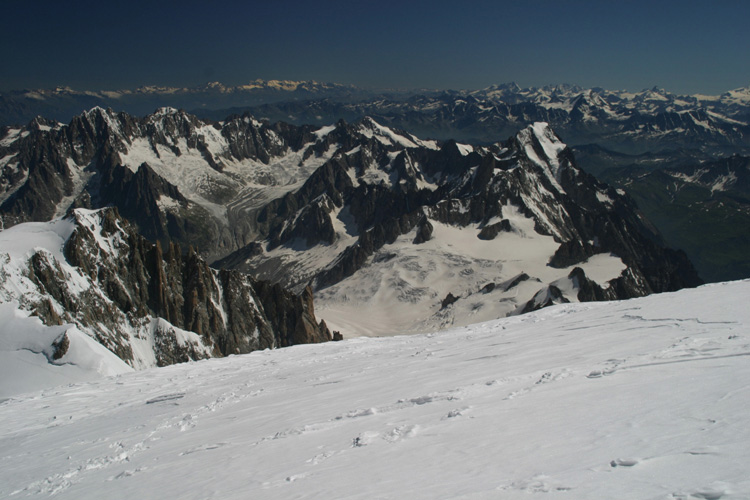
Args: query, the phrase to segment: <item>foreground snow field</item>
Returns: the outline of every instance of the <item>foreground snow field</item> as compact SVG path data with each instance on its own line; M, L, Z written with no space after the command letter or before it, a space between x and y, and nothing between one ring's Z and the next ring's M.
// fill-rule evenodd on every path
M747 307L750 280L613 303L566 304L527 315L432 334L385 338L365 338L261 352L143 371L16 396L0 404L0 498L48 497L76 499L419 498L742 499L750 498L750 312Z

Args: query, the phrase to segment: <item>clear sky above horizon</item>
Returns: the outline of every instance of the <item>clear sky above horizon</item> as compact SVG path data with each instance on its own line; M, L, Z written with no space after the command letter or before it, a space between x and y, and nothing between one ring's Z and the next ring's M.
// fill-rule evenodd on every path
M716 94L750 84L750 0L559 1L541 0L511 1L342 1L204 1L184 0L180 2L3 0L0 21L0 47L3 55L0 90L68 86L81 90L133 88L144 85L197 86L212 80L235 86L257 78L328 81L378 88L437 88L474 89L512 81L526 87L569 82L586 87L637 90L657 86L679 93Z

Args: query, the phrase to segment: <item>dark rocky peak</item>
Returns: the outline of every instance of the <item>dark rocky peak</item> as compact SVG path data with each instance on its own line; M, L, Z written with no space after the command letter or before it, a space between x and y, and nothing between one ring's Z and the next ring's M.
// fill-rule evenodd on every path
M143 120L144 129L142 133L146 136L153 138L154 142L167 145L167 138L171 139L173 144L177 137L190 138L198 134L198 129L205 125L212 126L217 130L221 130L217 124L200 120L195 116L178 109L169 107L164 107L156 110L153 114L146 116Z
M347 162L348 157L336 156L315 171L299 189L269 203L260 210L257 219L260 234L265 237L270 237L270 249L289 241L294 238L300 237L314 241L330 241L330 219L328 215L333 208L331 204L337 207L343 206L345 194L349 193L353 187L352 179L346 170L355 168ZM309 228L304 226L310 222L313 228L325 229L321 235L315 237Z
M69 124L61 130L68 148L76 163L83 164L90 163L94 158L96 162L117 161L116 153L124 153L134 137L141 135L139 119L122 112L116 113L110 109L96 107L73 118Z
M119 166L104 165L95 179L98 179L98 186L90 206L117 206L122 215L132 222L145 237L152 241L168 242L171 237L186 236L183 221L176 219L172 213L161 210L160 204L166 199L179 206L187 208L188 200L182 195L177 187L171 184L155 173L147 163L142 163L134 174L130 169ZM193 235L195 241L201 241L203 235Z
M505 145L507 149L516 152L518 158L523 158L522 163L528 166L541 168L544 175L554 185L560 181L563 170L572 166L569 162L561 161L561 155L567 147L547 123L537 122L522 130Z
M31 259L28 275L38 288L34 296L24 299L46 323L72 322L133 366L146 366L151 355L144 355L134 348L139 339L153 337L153 358L159 366L194 359L248 352L259 349L280 347L305 342L320 342L332 339L329 330L315 319L310 291L299 297L279 287L260 282L238 272L213 270L190 246L186 251L174 244L152 244L137 233L115 208L96 210L76 210L71 215L72 229L63 246L64 262L53 260L49 251Z
M86 124L89 131L91 131L93 136L102 137L115 137L123 139L128 139L133 136L138 128L138 119L126 113L122 112L117 113L110 108L106 109L99 107L94 107L78 117L80 121Z
M51 120L41 116L37 116L32 120L29 123L24 129L30 131L35 131L46 132L52 130L58 129L63 125L58 122L53 120Z
M419 181L425 181L419 165L412 157L408 150L401 152L396 156L391 165L391 184L394 189L401 189L407 191L417 190L419 187Z
M228 142L231 156L240 160L247 159L257 159L267 164L272 155L267 149L262 132L264 124L256 120L249 114L231 117L225 121L221 128L221 136Z
M310 144L316 142L317 137L314 133L320 128L309 125L305 125L297 126L281 121L267 125L269 130L275 133L277 136L282 138L291 150L297 151Z
M292 243L296 240L303 242L305 247L309 248L320 243L331 244L335 241L336 235L330 214L337 208L336 203L326 194L322 194L302 207L288 224L284 224L280 230L273 232L270 238L268 249L272 249L282 244Z

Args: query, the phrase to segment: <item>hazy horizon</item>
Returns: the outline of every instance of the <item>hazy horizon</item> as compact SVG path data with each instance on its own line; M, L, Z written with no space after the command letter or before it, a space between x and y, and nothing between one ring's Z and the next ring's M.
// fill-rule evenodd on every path
M256 79L311 80L355 85L366 88L417 89L479 89L511 81L528 88L562 83L635 92L656 86L677 94L717 94L750 85L750 67L746 60L750 45L745 26L750 16L750 3L726 0L709 3L671 0L659 2L633 1L626 4L574 1L563 4L546 0L522 3L477 1L462 4L448 1L416 1L402 4L388 0L355 3L336 0L314 3L293 0L285 2L222 2L215 4L187 0L176 7L169 3L72 1L67 3L11 0L4 5L6 14L0 21L0 42L5 58L0 87L3 91L67 86L79 90L112 90L154 86L195 87L214 80L233 87Z

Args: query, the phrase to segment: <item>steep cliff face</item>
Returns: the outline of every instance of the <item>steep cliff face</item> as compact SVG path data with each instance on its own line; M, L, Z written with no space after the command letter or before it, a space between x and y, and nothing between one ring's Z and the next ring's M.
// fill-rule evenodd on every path
M0 233L0 257L4 259L0 285L3 302L17 300L22 309L31 311L49 325L72 323L135 368L148 367L304 343L323 342L331 339L330 331L315 319L310 290L301 296L234 271L213 269L191 248L184 254L176 243L163 248L160 243L153 244L141 236L113 208L96 211L77 209L68 218L50 223L22 224Z

